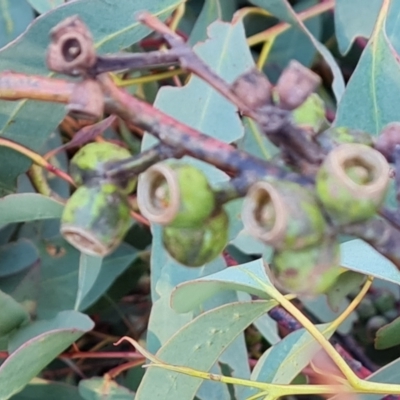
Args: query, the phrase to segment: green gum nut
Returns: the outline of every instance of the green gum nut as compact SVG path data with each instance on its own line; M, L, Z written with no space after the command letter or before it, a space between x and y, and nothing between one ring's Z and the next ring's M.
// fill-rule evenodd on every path
M169 226L163 228L162 238L164 246L172 258L184 265L192 267L199 267L210 262L220 255L228 243L228 237L229 219L225 211L221 210L220 212L203 223L201 227L195 228L177 228Z
M94 142L86 145L77 152L71 160L70 167L70 175L78 186L88 183L103 173L105 168L105 164L109 162L126 160L130 158L131 156L130 152L125 148L109 142ZM128 182L125 187L119 189L125 193L130 193L136 188L136 178Z
M343 144L333 149L327 156L316 175L316 190L319 199L334 223L341 224L360 222L368 219L374 215L384 199L389 181L389 164L381 153L363 144Z
M141 213L151 222L178 228L183 228L200 227L203 223L214 211L216 207L214 192L211 188L205 175L198 169L188 164L168 163L159 163L149 168L139 176L138 191L138 203Z
M346 269L339 267L340 259L340 247L336 240L329 239L310 247L299 250L288 250L276 251L271 262L271 267L272 277L278 287L287 292L314 296L326 292L335 283L338 278Z
M298 107L292 112L293 122L298 126L306 130L312 134L319 133L323 128L327 126L327 121L325 117L325 105L323 101L317 94L313 93L307 98L305 102Z
M126 196L121 193L115 185L109 184L104 185L82 186L77 189L70 198L65 206L61 219L61 233L66 240L80 251L88 255L104 257L113 251L122 241L126 233L130 226L130 211L128 202Z
M373 139L371 135L364 131L351 129L347 127L332 127L319 134L316 138L317 142L325 149L331 149L331 150L341 144L352 143L356 143L363 144L369 146L373 146Z
M326 223L312 191L292 182L279 181L273 182L257 181L249 190L244 200L242 211L242 219L245 227L250 234L276 249L298 249L312 245L319 242L323 236L326 228Z

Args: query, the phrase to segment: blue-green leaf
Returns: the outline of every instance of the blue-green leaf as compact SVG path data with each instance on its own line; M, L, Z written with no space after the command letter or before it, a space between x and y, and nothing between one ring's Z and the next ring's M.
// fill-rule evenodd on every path
M360 239L356 239L341 244L341 265L347 268L365 275L370 275L378 278L384 280L396 283L396 284L400 285L400 272L393 263L383 256L369 245Z
M396 53L390 40L398 37L400 30L396 21L385 32L386 8L382 10L370 40L364 50L356 68L349 81L344 94L338 106L336 118L334 122L335 126L345 126L350 128L363 130L374 135L378 135L382 128L390 122L398 121L399 117L396 108L392 105L400 103L400 69ZM400 2L393 2L390 12L397 16L400 11Z
M336 37L338 42L340 53L345 54L350 50L351 46L356 38L359 37L369 38L372 33L376 19L382 4L382 0L369 0L367 8L364 0L354 0L350 1L346 0L336 0L335 7L335 23Z
M59 202L43 195L34 193L24 193L20 194L11 194L0 199L0 224L4 224L16 222L21 222L45 219L59 218L62 215L63 205Z
M134 393L124 387L109 379L94 377L96 378L84 379L79 382L79 394L86 400L133 400L135 397Z
M261 261L257 260L252 262L238 266L225 269L219 272L191 281L182 283L175 288L171 296L171 307L178 312L182 313L190 311L209 298L217 294L223 290L230 290L241 291L256 295L265 299L269 298L265 291L265 286L270 286L272 285L266 274Z
M104 259L101 257L90 256L83 253L81 253L79 262L78 289L74 309L79 310L82 302L85 297L92 288L96 281L101 271L102 264Z
M10 339L9 346L10 355L3 363L0 367L0 399L7 399L20 390L59 354L67 348L76 340L86 332L92 329L94 325L92 321L86 316L77 312L70 311L59 313L53 320L45 321L37 321L26 327L21 329Z
M4 46L13 40L18 36L23 33L29 24L31 23L35 16L32 8L26 0L4 0L0 2L0 47Z
M23 307L16 301L12 297L1 291L0 292L0 336L6 335L11 332L15 329L28 322L30 318L29 315Z
M256 319L275 305L273 301L254 301L246 303L231 303L203 313L183 327L165 343L156 355L159 359L169 364L185 366L208 372L229 344L241 334L244 329ZM150 367L147 371L136 394L136 400L146 400L150 398L159 398L164 400L187 399L192 399L202 382L200 379L157 368ZM176 351L178 345L180 351Z
M0 247L0 277L4 277L15 274L31 266L39 260L38 250L34 244L30 241L26 239L20 239L14 242L11 242Z

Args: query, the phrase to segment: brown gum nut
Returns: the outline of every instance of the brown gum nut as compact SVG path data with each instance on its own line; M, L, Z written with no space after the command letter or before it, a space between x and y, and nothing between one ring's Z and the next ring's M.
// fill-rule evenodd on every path
M295 60L292 60L282 73L274 89L279 98L279 104L283 109L292 110L298 107L307 99L309 95L313 93L320 84L321 80L319 76Z

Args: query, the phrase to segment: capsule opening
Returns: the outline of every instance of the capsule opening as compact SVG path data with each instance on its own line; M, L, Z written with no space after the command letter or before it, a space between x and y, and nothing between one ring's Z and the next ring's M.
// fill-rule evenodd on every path
M173 221L179 210L180 200L180 195L177 175L174 170L165 165L154 165L140 175L138 187L138 205L143 215L152 222L164 225L168 224Z
M247 230L253 235L268 244L275 246L280 243L284 236L287 223L287 219L284 202L278 191L269 182L258 182L251 187L244 201L242 213L242 220Z
M84 230L84 229L77 227L66 225L67 226L62 226L60 230L64 238L73 246L83 253L91 256L104 257L110 253L115 247L114 245L109 247L106 246L95 238L92 233Z
M82 48L80 42L76 39L78 38L71 37L70 38L66 38L62 44L61 51L65 61L70 62L74 61L76 59L80 56L82 52Z

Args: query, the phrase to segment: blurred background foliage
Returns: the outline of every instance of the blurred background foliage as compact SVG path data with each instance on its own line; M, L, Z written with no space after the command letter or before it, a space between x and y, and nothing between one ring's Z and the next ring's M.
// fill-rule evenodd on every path
M29 160L11 149L0 148L0 359L0 399L133 399L144 374L143 359L126 344L112 346L120 337L127 335L139 341L155 354L178 331L185 335L184 326L205 311L235 302L249 302L249 297L231 287L179 314L169 303L175 285L226 270L226 261L221 257L209 265L198 269L185 268L169 258L162 246L159 228L134 221L125 241L114 253L103 260L83 255L66 243L59 233L59 219L63 205L61 199L71 195L70 185L46 172L39 172L54 195L50 198L38 193L33 184ZM180 0L75 0L0 0L0 69L36 74L50 75L44 63L49 31L57 22L70 15L79 14L92 31L99 53L147 51L161 47L161 41L134 21L135 12L146 9L169 21L219 75L229 82L256 63L273 83L293 58L320 74L323 81L318 93L326 103L328 121L377 134L385 123L396 119L400 85L399 70L390 57L392 49L399 50L400 36L396 23L398 2L393 1L384 26L374 27L382 0L291 1L275 0L188 0L183 8ZM358 241L344 241L342 262L348 269L378 277L358 309L339 328L333 337L374 370L392 363L378 375L380 381L400 382L395 373L400 355L398 327L400 273L386 260ZM189 125L262 158L271 158L278 150L261 135L249 120L237 118L233 107L201 81L183 74L169 76L145 71L125 74L115 77L127 90ZM281 339L285 334L269 316L256 310L244 334L232 334L226 351L220 357L216 349L212 372L247 378L258 360L263 357L256 372L264 380L268 365L271 382L290 383L293 379L279 377L279 365L271 366L271 353L288 368L294 354L305 366L310 356L305 347L297 351L294 344L309 340L302 331ZM0 136L20 143L43 155L68 142L88 122L66 117L64 107L31 101L13 102L0 101ZM272 251L246 234L238 216L241 201L228 204L231 221L229 252L239 264L256 262L262 254L267 262ZM328 305L325 297L298 300L297 305L316 324L326 323L340 314L355 294L350 289L330 294ZM114 121L98 139L123 143L134 155L151 142L144 132L132 131L121 121ZM240 388L205 381L197 392L196 399L243 399L252 394ZM144 379L138 399L149 399L156 384L159 391L168 390L169 383L159 371ZM76 149L62 149L48 160L65 172ZM198 162L213 183L226 179L226 174ZM163 399L189 399L190 390L182 386L180 392L163 393ZM299 15L307 15L303 26L294 18L289 3ZM182 340L182 347L175 345L176 361L186 351ZM290 372L300 382L305 379L299 367ZM205 321L189 339L203 334ZM234 15L244 24L230 24ZM192 288L181 301L190 301Z

